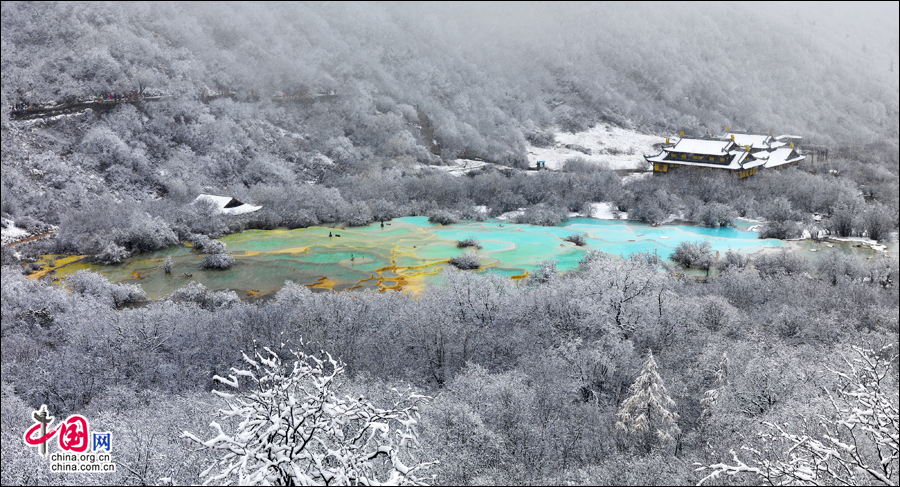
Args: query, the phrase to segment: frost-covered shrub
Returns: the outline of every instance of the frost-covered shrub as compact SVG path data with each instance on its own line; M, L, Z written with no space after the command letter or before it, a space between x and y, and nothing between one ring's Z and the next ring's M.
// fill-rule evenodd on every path
M198 252L210 254L221 254L226 252L226 244L217 240L214 240L204 235L194 235L191 239L191 243Z
M696 220L704 226L715 228L722 227L734 226L734 221L737 217L737 212L729 206L719 203L712 202L702 205L695 214Z
M548 207L541 205L528 208L522 213L518 215L514 218L515 223L520 224L528 224L544 226L557 226L568 218L568 210L564 208Z
M349 209L346 218L347 224L350 226L362 226L367 225L373 221L373 213L367 204L362 201L358 201L349 205Z
M178 238L168 223L158 216L154 217L141 209L133 202L118 202L107 196L77 210L69 210L61 215L61 221L57 241L57 251L62 253L98 254L105 251L110 242L133 253L138 253L161 249L178 243Z
M554 145L556 141L554 132L549 132L536 130L525 133L525 139L535 147L550 147Z
M176 290L168 296L168 299L174 302L193 302L199 304L203 309L229 308L241 301L234 291L210 291L202 284L193 281L189 284Z
M94 256L94 260L98 263L106 265L117 264L128 257L129 253L125 248L120 246L113 242L107 242L102 251Z
M672 213L678 209L680 205L680 199L675 195L663 189L655 189L651 186L638 186L632 188L632 195L627 208L630 218L646 223L661 223Z
M480 267L480 262L476 254L467 253L453 258L448 262L454 266L461 270L467 270L476 269Z
M293 485L368 485L377 484L400 485L420 485L424 480L419 473L433 466L431 462L420 461L411 456L410 450L418 446L418 406L427 399L419 394L396 392L392 407L378 408L362 397L338 396L336 379L344 373L344 366L330 357L325 360L291 351L287 363L266 347L264 354L257 353L253 359L244 354L245 370L232 369L227 379L214 375L215 380L234 389L234 393L212 391L227 401L227 406L217 413L223 424L213 421L210 426L215 429L215 437L206 442L186 431L181 435L220 457L202 475L210 482L238 483L248 485L266 484ZM239 377L251 382L252 387L239 389ZM227 431L229 425L234 425L235 430Z
M713 295L701 297L700 304L697 309L697 322L711 331L717 331L731 328L737 325L741 319L741 315L740 311L729 303L724 297Z
M5 246L0 247L0 265L6 266L11 265L18 262L18 257L11 247Z
M171 259L171 257L166 257L163 267L165 274L171 274L171 273L173 269L174 265Z
M469 205L464 207L460 210L460 215L461 219L482 222L486 220L488 216L488 213L485 208L477 207Z
M74 292L86 296L91 296L108 305L118 307L128 303L146 301L147 297L143 290L138 285L126 284L115 284L110 282L102 275L88 271L82 270L67 278L66 281L69 287Z
M571 242L578 246L582 246L586 245L586 234L579 233L575 233L566 237L564 240Z
M454 213L449 211L441 210L437 210L429 214L428 221L431 223L445 225L454 224L459 222L458 216Z
M233 256L227 253L218 253L207 256L203 264L203 268L210 269L228 269L234 264L235 260Z
M562 172L588 174L602 171L606 169L605 165L595 163L591 162L580 156L572 157L564 161L562 168Z
M463 240L457 241L457 248L462 248L473 247L477 249L482 249L482 247L479 243L477 239L471 236Z
M896 206L893 212L886 206L877 203L867 210L862 219L865 230L865 236L873 240L882 241L888 236L892 229L897 228L897 217Z
M743 268L747 266L750 261L749 257L740 253L740 252L729 249L726 252L723 258L717 264L720 270L725 270L733 268Z
M550 259L539 262L539 268L532 273L529 277L529 282L536 285L544 284L552 280L560 274L557 267L558 260L554 259Z
M760 233L760 238L764 238L789 239L798 238L801 234L800 226L796 222L790 221L786 221L782 222L770 222L764 225Z
M799 215L794 209L790 201L783 197L779 196L763 204L761 211L763 217L770 221L777 222L785 222L799 219Z
M711 247L711 243L707 241L690 242L686 241L679 244L670 256L671 260L685 267L692 267L704 270L708 270L713 262L712 256L710 252Z
M793 275L803 273L808 271L808 263L801 257L792 252L783 249L779 252L770 252L762 253L751 261L761 276L768 277L782 274Z
M578 262L579 269L586 270L595 264L599 264L608 263L610 258L609 254L596 250L588 250Z
M133 214L130 224L121 232L121 236L116 241L134 252L139 253L161 249L178 244L178 238L168 224L160 217L152 217L144 211L138 211Z

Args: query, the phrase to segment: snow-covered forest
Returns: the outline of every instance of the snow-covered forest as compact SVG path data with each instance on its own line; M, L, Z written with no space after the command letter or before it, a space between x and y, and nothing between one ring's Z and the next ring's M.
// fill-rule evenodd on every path
M900 201L900 36L897 3L626 3L317 3L2 2L0 88L2 260L2 484L315 483L560 484L833 483L898 484L898 266L896 246ZM635 220L655 224L677 219L707 226L731 225L739 217L760 221L763 236L856 238L894 245L892 253L859 257L834 249L811 261L789 251L713 257L701 243L681 245L672 256L642 253L621 258L590 252L573 272L559 273L550 261L522 282L486 273L446 270L443 283L418 293L318 292L288 282L276 295L254 301L192 283L162 300L148 301L141 288L80 271L60 285L25 277L42 254L84 255L103 264L188 242L209 254L204 266L228 267L234 260L215 239L241 230L359 225L419 214L447 223L521 210L519 221L552 226L601 202ZM535 171L534 151L598 126L663 139L735 129L800 135L807 146L828 149L829 157L741 180L715 171L687 171L642 177L576 155L550 170ZM112 432L115 474L55 473L22 438L42 403L58 418L83 414L95 430ZM227 195L263 208L232 216L193 201L199 194ZM462 160L485 164L463 175L444 170ZM290 436L311 423L317 439Z

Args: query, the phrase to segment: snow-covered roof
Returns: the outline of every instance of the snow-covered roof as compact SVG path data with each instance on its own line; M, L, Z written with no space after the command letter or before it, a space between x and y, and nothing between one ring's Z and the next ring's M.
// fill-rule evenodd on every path
M731 140L719 140L691 139L683 138L673 147L664 149L665 151L670 152L720 156L725 154L733 143Z
M798 155L791 147L785 147L774 150L769 155L765 167L770 168L801 161L806 157L803 155Z
M765 154L765 151L753 154L753 157L748 157L748 153L744 152L744 157L740 158L741 162L741 169L750 169L762 166L766 164L767 158L765 157L756 157L760 154Z
M200 194L194 201L194 203L201 201L210 201L215 204L219 212L224 214L235 215L243 214L253 212L261 209L261 206L256 206L243 203L233 197L212 195L206 194Z
M784 134L786 135L780 135L774 138L777 140L782 141L786 142L794 140L797 141L801 140L803 137L801 136Z
M771 141L772 137L768 135L742 134L733 133L727 132L724 137L731 140L732 136L735 143L741 146L749 146L752 148L761 149L765 149L769 148L769 144Z

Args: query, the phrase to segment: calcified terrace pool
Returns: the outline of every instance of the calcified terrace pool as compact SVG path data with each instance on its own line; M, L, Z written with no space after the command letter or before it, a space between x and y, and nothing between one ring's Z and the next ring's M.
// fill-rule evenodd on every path
M136 256L117 266L101 266L75 263L56 268L56 276L63 277L82 269L91 269L116 282L140 284L150 298L160 298L195 280L212 290L234 290L246 296L260 296L277 291L288 280L317 289L349 290L359 289L419 291L426 285L438 282L443 269L451 258L475 249L457 249L457 242L473 236L483 248L476 252L483 267L480 272L495 272L516 279L525 277L547 259L557 259L559 271L574 269L585 252L592 250L623 256L642 251L655 251L665 259L681 241L707 240L714 251L723 254L729 249L749 254L766 247L783 247L784 242L774 239L759 239L757 233L730 228L715 229L681 225L651 226L637 222L575 218L555 227L514 224L502 221L466 222L445 226L428 223L427 217L406 217L362 227L346 228L313 227L291 230L250 230L221 238L235 258L235 265L229 270L202 270L200 265L205 257L186 245ZM563 239L576 232L587 235L585 246L579 247ZM163 264L166 257L171 257L174 267L170 276L164 273Z

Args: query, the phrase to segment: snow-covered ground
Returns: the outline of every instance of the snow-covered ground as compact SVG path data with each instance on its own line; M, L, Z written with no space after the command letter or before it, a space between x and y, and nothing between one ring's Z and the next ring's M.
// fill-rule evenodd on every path
M659 149L653 145L663 143L666 137L646 134L606 124L600 124L590 129L579 133L555 132L556 142L553 147L537 147L529 145L526 148L530 167L535 168L538 161L544 161L548 170L560 170L566 160L575 157L580 157L589 162L597 164L604 164L609 168L615 170L648 170L649 166L642 156L659 154ZM446 171L450 174L458 176L489 166L505 167L482 161L467 159L455 159L445 161L446 165L429 167ZM628 178L640 177L644 174L635 174Z
M24 239L31 236L30 232L21 228L16 227L12 221L4 220L5 225L0 230L0 241L4 246Z
M620 212L614 209L613 203L604 202L600 203L591 203L591 212L590 217L598 219L611 220L616 219L627 220L628 217L627 212Z
M876 241L868 238L862 237L845 237L829 236L828 238L835 241L856 242L867 245L871 248L876 251L887 253L887 246Z
M604 163L611 169L648 169L648 164L642 156L659 154L659 149L654 147L654 144L661 144L665 141L665 136L651 135L606 124L599 124L586 131L577 133L555 132L556 144L552 147L527 147L529 163L532 168L539 161L545 161L547 169L559 170L568 158L581 157L587 161L599 164Z
M493 164L482 161L467 159L456 159L445 161L447 165L441 166L428 166L436 169L443 170L454 176L460 176L472 171L483 168L485 166L495 166Z

